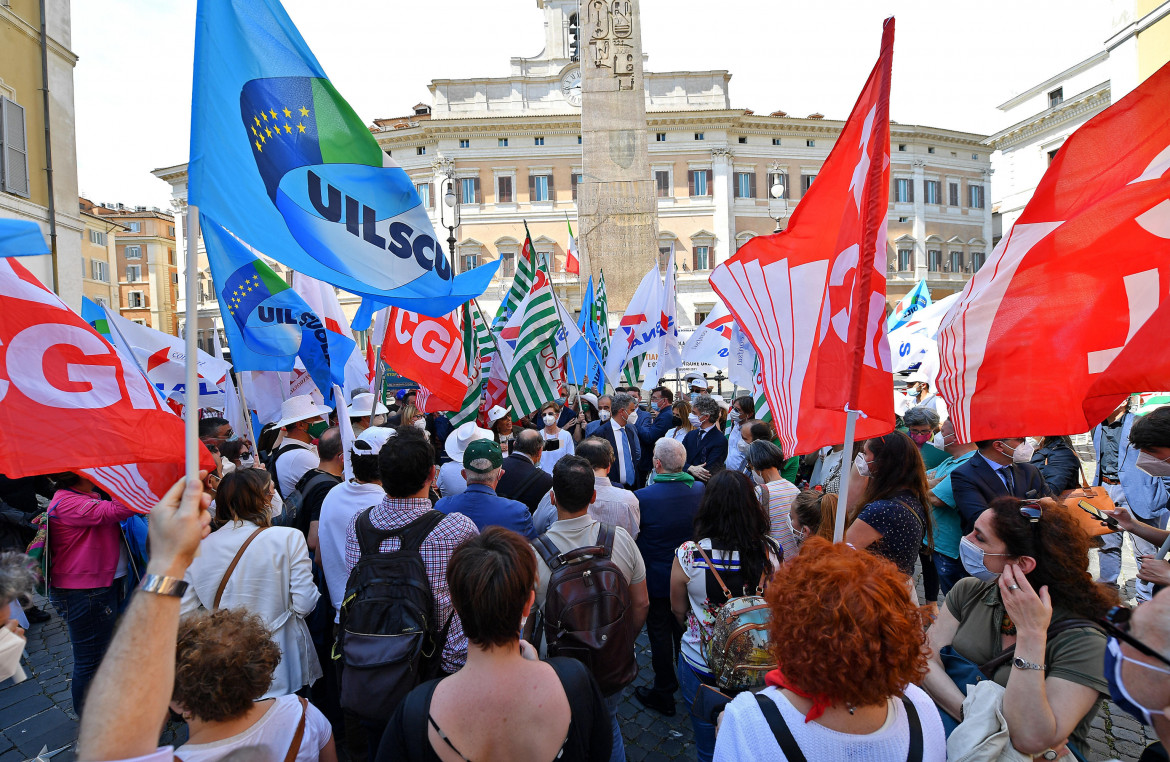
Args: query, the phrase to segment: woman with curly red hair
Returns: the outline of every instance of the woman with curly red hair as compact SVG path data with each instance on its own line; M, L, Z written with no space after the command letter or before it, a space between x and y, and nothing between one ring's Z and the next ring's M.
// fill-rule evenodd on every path
M852 759L897 762L910 758L939 762L946 759L945 737L940 717L929 696L914 684L928 671L923 616L911 598L904 577L891 561L814 536L804 542L800 554L781 565L765 595L771 611L770 642L779 668L767 675L767 687L757 694L743 693L726 706L717 737L714 760L791 760L796 756L782 749L797 749L808 760Z

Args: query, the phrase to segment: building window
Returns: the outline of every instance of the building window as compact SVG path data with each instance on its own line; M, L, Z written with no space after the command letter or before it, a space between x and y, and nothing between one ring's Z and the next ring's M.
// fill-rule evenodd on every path
M927 148L929 154L933 154L935 153L935 149L932 145Z
M711 311L707 310L702 311L696 310L694 314L694 323L696 326L701 324L706 320Z
M478 177L471 177L469 178L461 178L459 185L459 204L475 204L479 203L480 182Z
M513 176L501 176L497 178L497 204L513 203Z
M30 189L27 150L26 124L24 107L9 99L0 97L0 190L26 198L30 198Z
M972 160L979 160L979 154L977 153L972 153L971 156Z
M461 247L461 272L467 272L479 266L480 258L480 250L478 246L472 245L465 247Z
M964 264L963 259L963 252L961 251L951 251L948 266L949 271L955 273L962 273Z
M426 147L424 146L419 146L417 147L416 148L416 155L425 155L426 153Z
M516 255L516 251L508 250L510 251L500 251L500 258L501 264L499 269L499 273L502 278L510 278L515 276Z
M816 174L801 174L802 192L802 196L807 193L816 177Z
M128 265L126 268L126 282L137 282L142 280L142 269L141 265Z
M901 152L905 152L909 149L908 148L907 144L899 144L898 147L898 151Z
M571 183L572 199L575 203L578 197L578 188L579 184L583 183L583 174L579 173L571 173Z
M742 198L751 199L756 197L756 172L736 172L735 198Z
M747 138L743 136L739 136L741 137L738 137L738 143L741 144L746 144L747 142Z
M942 250L928 250L928 270L931 272L938 272L942 270Z
M89 239L91 243L102 246L107 246L107 233L91 229L89 231Z
M785 199L791 198L787 173L769 173L767 176L768 181L767 194L767 198L772 198L770 189L778 183L782 185L784 190L780 198Z
M926 204L940 204L940 182L933 180L926 180L924 184L924 199Z
M125 258L128 260L140 260L142 257L141 246L127 246L125 250Z
M147 323L145 319L133 319L132 322L138 325L143 325L143 326L147 325Z
M911 249L898 249L898 270L901 272L910 272L912 269L913 253Z
M175 234L175 226L173 225L169 225L168 228L168 236L174 238Z
M913 180L909 178L896 178L894 184L894 199L896 203L912 203L914 199L913 196Z
M1048 93L1048 107L1052 108L1062 103L1064 99L1063 96L1063 88L1060 87L1053 90Z
M658 132L655 136L656 142L666 142L666 133Z
M544 202L553 200L552 195L553 185L552 176L547 174L529 175L529 192L530 202Z
M705 139L705 135L701 132L696 132L698 133L694 133L694 139L697 141L701 141Z
M693 197L704 197L710 195L711 174L711 170L692 170L688 172L689 195Z
M967 205L971 208L976 208L980 209L984 208L984 190L982 185L973 185L968 185L969 196Z
M656 185L657 195L660 198L667 198L672 196L671 190L670 174L669 170L655 170L654 175Z
M772 141L772 145L775 146L780 146L781 144L781 139L779 138L773 138Z
M431 190L431 184L427 182L415 183L416 192L420 200L421 205L425 208L433 208L433 204Z
M508 138L498 138L498 147L508 147Z
M144 307L144 293L141 291L129 291L127 294L127 304L129 308L140 308Z
M545 146L545 141L544 137L534 137L534 146Z
M92 279L104 282L108 282L108 264L105 262L97 260L93 260L90 262L91 270L91 275Z
M950 182L948 185L948 204L951 206L960 206L959 193L959 183L955 182Z
M577 142L579 145L582 144L582 137L583 136L579 135L577 137Z
M137 221L132 221L125 223L127 227L127 232L136 233L141 232L141 223Z
M978 272L985 262L985 252L971 252L971 268L972 272Z
M898 217L898 222L901 223L908 223L909 221L909 217L905 216L902 216Z
M108 299L99 296L94 298L95 303L100 307L104 308L109 306L109 302Z
M459 139L458 148L470 148L470 139Z
M1059 148L1047 152L1047 162L1049 166L1055 159L1057 155Z
M693 247L693 270L700 271L711 270L710 251L710 247L706 245L697 245Z
M175 253L174 249L168 248L168 264L174 266L176 265L176 260Z

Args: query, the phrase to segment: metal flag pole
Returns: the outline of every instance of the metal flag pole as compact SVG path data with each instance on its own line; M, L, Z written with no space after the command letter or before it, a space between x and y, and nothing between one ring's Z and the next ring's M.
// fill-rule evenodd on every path
M576 330L581 337L581 341L584 341L587 350L598 363L604 379L607 384L609 383L608 377L605 370L605 366L601 359L580 330L575 323L571 323L572 327ZM565 311L563 306L560 302L554 290L553 294L557 305L558 311ZM600 391L604 392L604 388Z
M185 426L185 477L189 480L197 480L199 476L199 444L198 433L199 413L197 341L198 319L197 258L197 245L199 234L198 207L187 204L186 235L185 291L187 323L185 334L186 372L186 387L184 416ZM195 325L191 324L191 315L195 314Z
M384 364L380 355L381 345L375 345L374 349L375 367L374 385L370 416L370 425L373 427L377 404L382 399L382 385L384 368ZM337 411L340 419L341 412Z
M843 542L845 529L845 519L849 506L849 497L852 463L852 455L855 433L855 425L859 412L846 408L847 416L845 434L845 442L842 454L843 461L842 466L834 531L834 543Z

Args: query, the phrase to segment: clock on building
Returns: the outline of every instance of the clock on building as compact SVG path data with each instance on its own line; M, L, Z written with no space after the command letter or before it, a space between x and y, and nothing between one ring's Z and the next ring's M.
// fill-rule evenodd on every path
M579 67L574 67L564 73L561 79L560 86L561 91L566 101L571 105L575 107L580 107L582 102L581 79L581 72Z

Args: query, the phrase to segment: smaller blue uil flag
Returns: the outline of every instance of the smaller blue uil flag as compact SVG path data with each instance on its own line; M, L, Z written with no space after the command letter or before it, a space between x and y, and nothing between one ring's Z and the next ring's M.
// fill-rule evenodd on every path
M911 321L914 315L931 304L931 298L925 279L923 279L896 305L887 322L887 333Z

